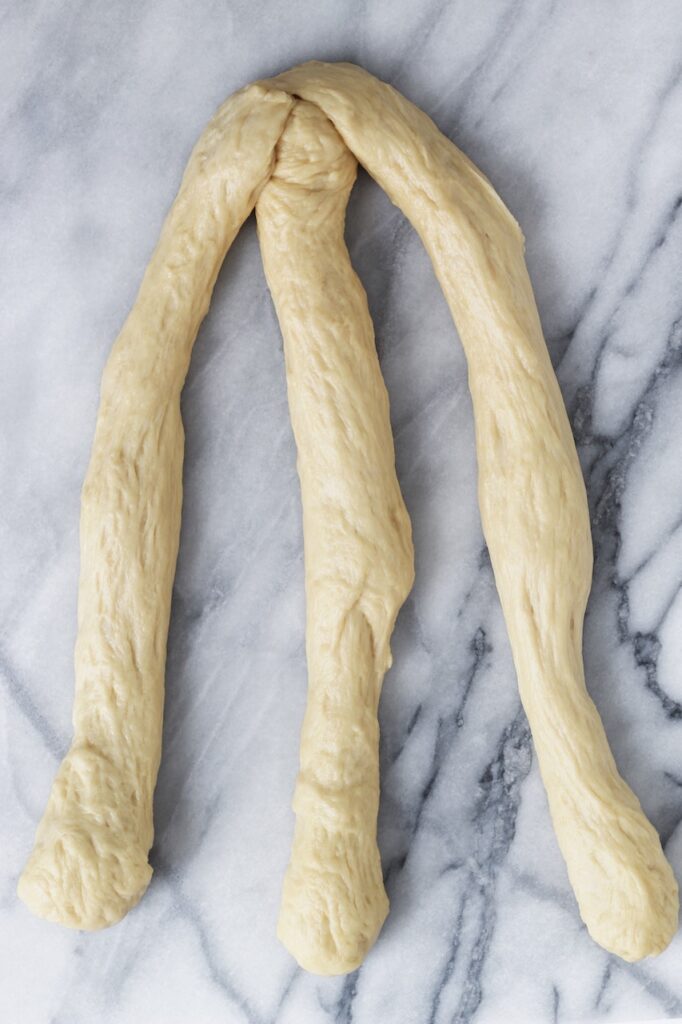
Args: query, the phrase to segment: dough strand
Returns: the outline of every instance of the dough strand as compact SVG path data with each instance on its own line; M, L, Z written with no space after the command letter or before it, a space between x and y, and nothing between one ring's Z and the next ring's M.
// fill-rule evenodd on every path
M346 205L356 176L356 162L326 117L315 106L301 101L294 108L280 142L273 175L259 197L256 213L263 263L284 339L290 413L297 446L303 508L307 613L306 637L309 695L301 742L301 769L294 799L297 820L290 865L285 877L278 935L304 968L323 974L345 973L358 967L378 933L388 909L376 839L379 786L377 707L382 680L390 661L389 640L397 613L414 580L411 529L396 477L387 395L379 365L365 292L351 266L343 235Z
M271 172L275 146L293 103L288 96L253 85L230 98L216 114L196 146L131 312L115 344L104 371L95 439L81 502L81 550L72 745L57 773L32 853L19 880L18 894L31 910L49 920L77 928L96 929L115 923L140 899L152 876L147 856L153 840L152 799L160 760L166 645L180 527L184 438L180 412L180 394L198 327L205 314L221 262Z
M678 888L657 834L644 815L636 796L619 776L599 715L586 690L582 662L582 624L591 581L592 553L587 498L570 425L546 347L523 254L523 234L486 179L422 112L389 86L353 65L311 62L273 79L271 84L316 104L329 117L346 144L412 223L428 251L466 352L475 419L481 517L512 647L522 701L529 720L554 826L583 919L592 937L605 948L630 962L663 951L678 928Z
M414 578L410 525L396 479L386 391L378 365L366 297L342 241L346 206L359 160L414 225L429 254L466 351L475 419L481 516L554 825L583 919L595 941L628 961L665 949L677 928L678 888L658 836L616 768L599 715L585 688L581 632L593 565L587 499L568 419L549 358L524 260L522 232L486 178L417 108L389 86L353 65L311 63L241 90L222 106L196 145L136 300L105 368L94 446L82 497L81 554L73 743L57 774L18 892L33 912L81 929L111 925L139 900L151 877L152 799L160 755L165 651L180 524L183 435L179 400L193 345L222 260L243 221L256 205L262 256L283 334L291 419L297 446L304 521L309 691L294 804L297 817L291 859L284 884L278 935L305 968L321 973L341 973L357 967L377 935L388 909L375 835L379 793L377 707L395 618Z

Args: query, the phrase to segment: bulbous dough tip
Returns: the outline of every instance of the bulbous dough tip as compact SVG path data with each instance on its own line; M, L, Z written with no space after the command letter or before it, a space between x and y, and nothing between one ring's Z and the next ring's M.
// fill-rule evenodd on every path
M20 877L17 889L18 896L34 914L47 920L77 929L96 930L115 924L140 900L152 877L152 870L143 851L126 845L117 846L110 836L98 834L105 827L71 824L63 830L55 829L48 840L37 845Z
M580 902L581 915L593 940L610 952L630 963L660 954L668 946L678 929L678 912L679 904L677 883L668 864L661 855L661 863L641 877L632 876L615 884L607 879L600 893Z
M340 936L339 908L329 908L324 901L306 894L305 905L301 911L304 900L299 900L296 907L283 901L277 929L278 938L303 969L311 973L326 976L335 976L347 974L359 968L375 941L388 914L388 901L385 895L371 907L368 916L359 919L349 915L343 922L344 934Z
M384 889L378 850L369 841L358 846L352 840L344 845L337 835L321 834L315 843L305 843L301 858L294 858L285 876L277 936L303 969L319 975L342 975L357 969L376 940L388 913L389 902Z

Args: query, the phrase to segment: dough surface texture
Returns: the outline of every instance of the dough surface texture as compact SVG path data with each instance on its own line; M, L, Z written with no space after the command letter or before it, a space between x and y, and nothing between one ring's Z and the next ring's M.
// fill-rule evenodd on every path
M19 897L38 915L75 928L95 929L116 923L140 898L152 877L147 855L153 840L152 797L160 761L166 645L180 527L184 436L180 412L180 394L198 327L205 314L221 262L272 169L275 145L293 104L289 96L253 85L230 98L216 113L195 148L131 312L115 344L104 371L95 437L81 502L81 550L72 745L60 767L36 835L35 847L18 882Z
M179 532L183 435L178 402L194 340L225 253L254 204L265 270L282 330L292 425L297 445L304 521L309 691L294 804L296 823L291 859L284 883L278 935L304 968L320 973L343 973L358 966L377 935L388 909L375 838L379 789L377 708L395 617L413 581L410 527L395 475L388 407L364 292L351 266L343 239L344 215L359 160L412 223L429 253L466 352L475 418L482 522L556 833L583 919L595 941L628 961L661 952L677 929L678 888L655 831L616 768L598 713L586 690L582 661L582 623L591 580L592 550L584 485L568 420L545 344L524 260L522 232L487 180L423 113L394 90L353 65L310 63L240 91L220 108L193 154L136 301L105 369L94 449L83 493L74 742L58 774L18 891L33 911L61 923L92 929L116 922L140 897L152 874L146 859L152 838L151 801L159 762L166 636Z
M317 973L344 973L358 967L375 938L388 911L376 838L379 786L377 709L382 679L390 663L389 640L397 613L414 580L411 529L396 477L387 396L377 357L372 324L363 287L353 271L343 237L346 204L356 176L356 162L325 115L312 104L301 102L294 108L278 146L276 169L257 202L256 215L264 267L284 338L290 414L297 445L304 520L309 696L301 740L301 769L294 798L297 819L291 860L284 883L278 935L302 966Z

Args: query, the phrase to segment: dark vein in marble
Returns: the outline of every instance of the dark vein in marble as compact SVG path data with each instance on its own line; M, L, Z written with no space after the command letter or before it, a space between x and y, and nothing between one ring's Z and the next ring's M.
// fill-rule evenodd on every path
M640 964L627 963L609 953L602 953L605 957L605 965L593 1004L593 1009L597 1011L604 1008L606 993L615 972L622 972L630 977L658 1002L669 1016L682 1014L682 1001L666 985L655 978ZM516 878L524 884L530 883L529 887L534 897L553 903L569 914L575 915L575 906L574 901L558 897L554 888L536 884L530 876L517 874Z
M479 626L470 644L469 648L472 658L457 707L447 715L439 717L430 772L423 787L420 801L413 827L413 836L418 829L421 817L443 765L445 756L452 743L457 732L464 724L464 711L472 690L474 682L486 655L492 652L492 648L487 642L485 630Z
M603 972L600 984L594 1003L594 1010L598 1011L603 1008L606 993L612 977L612 963L610 959L608 959Z
M275 1024L280 1018L280 1014L295 986L296 982L305 976L302 969L297 964L292 972L289 980L285 986L279 999L272 1019L272 1024Z
M597 454L588 477L588 489L594 500L593 527L597 544L596 573L609 573L610 583L618 595L617 626L619 642L631 646L634 662L643 672L647 689L656 698L667 717L676 720L682 719L682 705L664 692L659 684L657 667L661 644L656 631L645 633L630 630L630 614L628 581L619 578L616 567L622 544L620 529L623 496L629 470L652 426L657 398L661 387L676 368L682 365L680 319L672 324L663 358L649 378L628 423L616 438L594 435L591 430L592 387L582 392L578 411L572 419L577 443L582 447L594 449Z
M625 213L608 253L602 264L601 282L608 282L608 273L625 240L632 215L637 207L638 179L644 154L657 129L664 112L664 105L673 94L682 77L682 65L678 65L662 89L655 103L655 115L646 121L646 127L630 159L630 171L625 191L626 197ZM661 246L679 208L679 196L664 214L655 235L655 241L626 282L623 288L618 290L605 317L603 326L604 340L597 355L599 360L609 336L613 319L623 299L632 294L640 277L653 253ZM559 372L572 342L586 321L602 292L602 285L592 288L576 317L572 327L562 335L563 352L555 368ZM595 381L596 364L590 377Z
M599 293L598 287L594 286L588 292L574 315L572 325L557 337L547 340L548 347L552 353L558 353L558 357L552 360L556 372L558 373L564 358L567 354L569 346L578 333L591 310ZM608 266L615 253L614 249L604 262Z
M682 1014L682 1001L662 982L653 976L643 967L639 964L629 964L613 956L609 956L609 961L612 972L616 971L625 974L637 983L644 992L657 1002L666 1015L678 1017ZM605 975L606 982L603 986L604 991L611 977Z
M682 1001L666 985L655 978L640 964L628 963L612 955L601 951L605 957L605 965L593 1004L593 1008L596 1012L603 1008L607 990L615 972L621 972L632 978L641 988L655 999L669 1016L682 1014ZM536 898L548 901L558 906L567 913L575 916L575 904L571 901L557 897L554 888L533 884L531 891ZM528 875L517 875L518 880L522 879L532 881Z
M471 102L471 98L474 87L481 77L494 63L508 41L511 33L511 29L519 14L519 2L514 2L509 5L500 20L497 28L483 50L478 61L474 67L459 85L457 90L461 97L446 125L440 128L448 137L452 138L467 106Z
M141 912L135 908L129 917L108 934L105 953L99 958L88 940L88 932L79 932L82 939L72 950L72 959L83 962L75 970L73 983L62 993L61 1002L70 1008L74 989L80 991L82 985L87 987L91 993L96 988L100 994L100 1005L106 1006L107 1016L121 1004L124 988L136 977L143 962L147 932L136 930L132 920ZM55 1019L62 1020L60 1006ZM72 1013L65 1020L72 1024ZM83 1014L78 1014L78 1021L83 1020ZM81 1005L85 1000L81 997Z
M556 10L558 0L551 0L542 16L535 21L526 37L516 48L519 55L493 92L483 110L479 112L477 118L472 127L475 131L482 125L491 107L493 107L510 85L519 72L528 67L530 55L537 45L543 32L548 26Z
M55 759L60 760L66 752L67 744L53 728L48 720L37 707L28 689L20 680L12 668L9 660L4 652L0 649L0 676L4 682L4 688L12 702L41 738L46 748Z
M162 862L157 865L163 872L164 880L173 894L174 903L173 910L191 926L197 938L200 952L211 981L221 992L229 1004L240 1012L247 1024L267 1024L267 1020L259 1014L249 999L239 991L230 979L224 966L220 964L212 948L207 928L200 913L190 899L185 895L175 872ZM293 983L293 977L288 987Z
M442 413L450 411L451 404L457 399L459 389L457 383L446 377L441 377L434 388L409 410L407 414L403 416L393 424L393 430L394 442L398 442L404 433L414 427L419 427L420 421L426 419L433 430L433 424L429 421L432 414L432 406L436 405ZM419 453L413 453L409 468L411 472L419 458Z
M682 514L663 536L659 543L643 558L637 564L626 577L623 577L626 582L630 582L644 569L648 566L659 551L666 543L673 539L674 535L682 528ZM672 330L679 330L680 335L682 335L682 321L677 321ZM679 343L682 344L682 337Z
M561 998L559 988L553 983L552 990L552 1024L558 1024Z
M494 581L491 562L487 545L484 543L481 547L477 561L477 567L478 571L475 575L472 583L464 595L457 613L457 622L461 621L476 590L482 585L489 587L494 587Z
M495 895L498 873L505 861L515 836L522 784L527 776L532 762L530 730L524 712L520 710L503 733L495 754L479 780L481 793L474 809L473 819L477 848L474 855L476 866L464 894L460 914L453 930L449 953L439 980L435 988L428 1021L435 1024L445 989L454 971L461 941L462 925L469 909L478 917L478 927L466 965L463 985L454 1015L447 1024L469 1024L473 1019L483 999L482 977L494 932L497 914Z
M342 988L336 1007L334 1019L336 1024L352 1024L353 1020L353 1003L357 994L358 980L362 968L358 969L345 977Z
M656 633L630 633L628 626L629 606L627 591L624 587L619 598L618 619L618 631L620 641L631 645L635 665L642 670L647 688L656 698L668 719L677 720L682 719L682 704L669 696L661 687L658 680L658 661L662 645Z
M649 247L643 254L637 267L631 275L626 285L618 296L608 320L597 352L591 376L592 380L596 381L608 349L608 344L611 339L615 319L623 301L635 295L641 285L642 279L655 255L664 246L675 223L682 206L682 195L678 195L671 202L669 206L662 216L659 230Z
M416 708L406 728L405 733L406 739L410 737L421 716L423 709L423 704L420 703ZM393 760L394 762L400 754L400 750L404 749L404 743Z
M516 824L521 797L521 788L531 768L532 754L530 729L524 711L520 709L509 727L505 730L497 755L481 779L484 792L479 804L476 819L487 825L485 840L488 848L479 862L482 877L481 892L484 898L482 920L469 962L464 988L453 1024L468 1024L473 1018L483 998L482 976L494 932L497 913L495 894L498 873L508 854L516 833Z
M198 533L192 529L192 523L184 520L180 546L179 568L173 590L171 621L169 631L169 661L173 662L177 656L175 646L185 640L191 645L195 639L192 631L212 614L221 610L239 595L240 585L252 570L254 565L274 535L281 530L282 522L289 513L289 504L297 499L297 495L292 492L289 503L280 504L279 512L264 527L259 525L250 544L245 545L248 554L240 562L238 570L231 576L214 565L214 575L199 592L189 588L184 592L182 585L183 566L187 558L187 534L192 533L192 545L196 545ZM270 580L270 587L277 592L289 585L289 578L284 573L281 578ZM303 554L297 547L296 558L300 562Z
M449 954L438 982L435 996L432 1003L428 1020L428 1024L435 1024L443 993L454 971L459 953L467 900L465 896L460 905L459 911L454 924Z
M457 734L464 724L464 712L474 686L477 677L493 649L488 641L485 629L480 625L476 630L469 644L469 650L471 657L457 704L451 711L438 717L435 739L429 772L421 792L406 838L407 849L387 866L385 874L387 883L392 882L405 864L411 844L418 831L422 817L441 771L447 752L455 740ZM405 739L398 749L392 761L398 760L421 713L421 705L416 711L405 734Z
M513 869L510 874L516 885L534 898L557 905L563 910L574 915L577 914L577 906L575 898L570 891L551 886L539 880L536 876L524 871Z
M664 777L666 778L676 786L682 788L682 777L672 772L668 771L664 771Z
M567 404L577 445L597 442L612 444L631 429L633 420L614 438L591 434L591 418L594 390L598 376L612 336L614 321L622 301L635 293L652 258L664 245L682 207L682 196L677 196L671 203L661 219L660 227L653 242L642 256L635 270L630 277L627 284L617 295L605 323L588 381L577 389L573 401ZM589 310L589 306L585 309L569 334L569 341L556 369L558 373L563 359ZM652 386L651 378L646 390ZM586 422L590 424L589 428L585 429Z

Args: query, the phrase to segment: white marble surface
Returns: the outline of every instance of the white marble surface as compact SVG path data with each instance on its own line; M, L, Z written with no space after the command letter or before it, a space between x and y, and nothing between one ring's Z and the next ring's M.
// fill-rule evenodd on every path
M418 578L395 631L394 656L381 704L383 788L379 835L393 911L364 968L348 979L322 980L301 973L274 937L279 890L292 830L291 797L305 690L300 507L279 337L250 222L229 254L197 346L183 400L187 437L184 522L169 643L164 757L157 792L153 882L140 906L115 928L100 934L73 933L32 918L15 897L16 880L69 734L76 601L79 490L89 456L102 363L132 300L194 140L220 100L248 81L310 57L354 60L393 83L424 109L488 174L522 225L541 315L579 445L593 513L597 568L585 635L586 672L621 767L660 831L673 865L682 876L682 402L682 212L682 5L676 0L421 2L262 2L3 3L0 43L0 304L2 328L0 550L0 1020L9 1024L243 1024L429 1024L638 1019L682 1015L682 936L657 960L630 967L597 949L581 925L550 824L480 529L470 407L463 354L418 238L375 186L363 177L352 200L347 232L352 258L367 288L392 409L399 475L414 527Z

